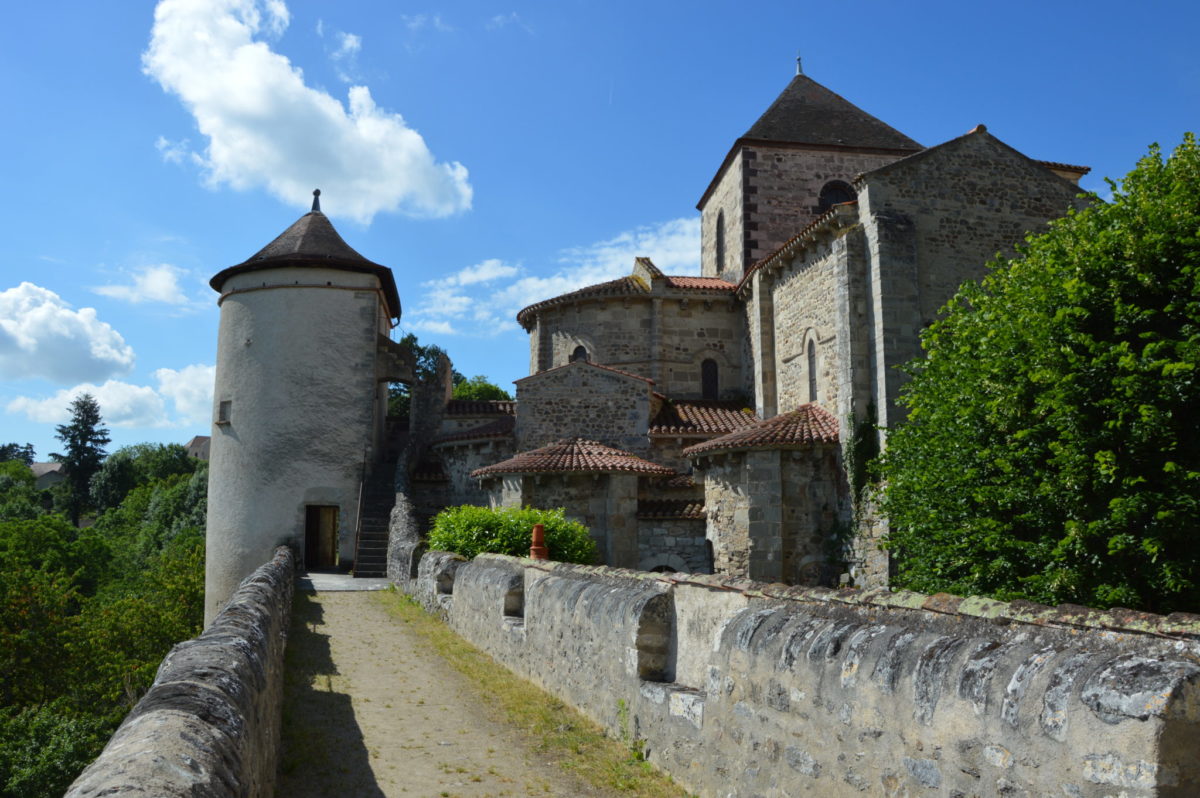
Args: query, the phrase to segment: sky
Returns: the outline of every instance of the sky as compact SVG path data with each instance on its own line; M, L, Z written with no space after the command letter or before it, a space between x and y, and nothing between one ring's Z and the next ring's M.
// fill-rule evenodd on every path
M54 433L80 391L95 394L116 447L146 441L180 443L209 432L218 313L210 276L249 257L306 212L318 187L323 209L352 248L394 270L404 311L395 336L410 332L447 350L460 373L485 376L506 388L528 372L528 337L514 320L520 307L630 272L634 256L648 256L668 274L699 271L698 199L730 147L788 83L802 54L804 73L928 147L962 134L978 124L1032 158L1092 166L1081 185L1102 195L1157 141L1168 151L1200 126L1199 4L1185 0L971 3L802 0L756 2L584 0L413 3L358 0L124 0L118 3L61 0L9 5L0 40L0 213L5 244L0 254L0 442L33 443L39 460L60 449Z

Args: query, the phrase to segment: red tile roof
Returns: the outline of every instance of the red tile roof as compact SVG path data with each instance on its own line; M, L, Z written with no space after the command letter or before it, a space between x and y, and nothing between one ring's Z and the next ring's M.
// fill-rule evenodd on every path
M838 439L838 424L835 417L815 403L808 403L792 411L758 423L753 426L683 449L683 455L692 457L713 452L758 449L790 448L821 443L836 443Z
M484 425L465 430L461 430L438 437L431 442L434 445L443 443L491 438L502 438L511 436L515 427L515 416L504 416Z
M1074 172L1078 173L1082 176L1087 174L1091 171L1091 167L1087 166L1069 164L1058 162L1042 160L1034 160L1038 164L1048 168Z
M685 276L665 276L667 284L674 288L715 291L730 292L735 289L736 285L722 279L709 277Z
M468 400L452 399L447 402L445 411L447 415L515 415L516 409L516 402L512 400Z
M625 472L652 475L671 475L675 473L672 469L643 459L631 453L593 441L579 438L568 438L537 449L519 454L512 458L471 472L471 477L481 477L507 473L541 473L564 472L603 473Z
M532 304L519 311L516 318L519 323L528 328L537 312L545 308L589 298L605 296L619 296L629 294L648 294L648 287L641 281L629 275L615 280L589 286Z
M702 519L706 518L705 506L702 502L686 500L652 500L639 502L636 516L640 519Z
M521 325L529 329L537 313L546 308L592 298L631 295L650 295L649 287L643 280L633 276L627 276L618 279L589 286L532 304L519 311L516 318ZM689 276L664 276L668 287L679 290L726 293L731 292L737 287L733 284L717 278Z
M695 481L692 475L688 474L678 474L662 483L663 487L676 489L683 488L691 488L695 486Z
M742 402L678 400L665 403L653 420L648 431L650 435L671 435L724 434L753 425L759 420Z

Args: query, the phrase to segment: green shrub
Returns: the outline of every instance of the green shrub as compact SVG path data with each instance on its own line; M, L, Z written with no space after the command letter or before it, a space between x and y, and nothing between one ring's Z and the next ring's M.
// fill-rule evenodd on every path
M486 552L528 557L533 524L544 524L546 544L551 560L589 564L596 562L597 548L585 525L564 518L564 509L546 510L530 508L512 508L492 509L470 505L443 509L435 518L429 537L430 549L456 552L468 558Z

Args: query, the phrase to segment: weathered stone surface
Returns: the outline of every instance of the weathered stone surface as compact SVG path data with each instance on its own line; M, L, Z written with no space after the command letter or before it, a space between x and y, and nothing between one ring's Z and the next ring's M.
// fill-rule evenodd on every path
M453 601L445 610L454 629L522 676L531 679L613 731L640 740L652 761L699 795L1046 795L1111 796L1193 795L1200 791L1193 743L1200 731L1200 649L1186 632L1170 640L1162 633L1179 619L1139 616L1120 629L1110 628L1111 616L1083 625L1080 612L916 594L774 586L710 575L657 574L484 555L454 568ZM422 561L422 574L447 573L446 555L431 553ZM431 578L416 586L418 591L433 590Z
M130 713L97 760L83 772L66 793L69 798L124 796L211 798L266 798L273 795L279 746L283 659L293 590L294 556L288 548L279 548L273 559L246 578L213 622L198 638L176 645L165 658L149 691Z

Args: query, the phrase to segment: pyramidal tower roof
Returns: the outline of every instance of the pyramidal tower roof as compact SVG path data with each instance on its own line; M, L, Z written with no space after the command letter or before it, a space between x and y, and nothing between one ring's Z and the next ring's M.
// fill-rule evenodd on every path
M282 233L246 261L218 272L210 281L210 287L220 292L225 281L235 275L253 271L289 266L316 267L375 274L379 279L393 317L399 317L400 304L394 278L389 268L368 260L347 244L320 209L319 199L320 193L318 189L314 194L313 209L301 217Z
M771 105L740 139L746 139L815 145L913 151L923 149L919 143L859 108L804 74L797 74Z

